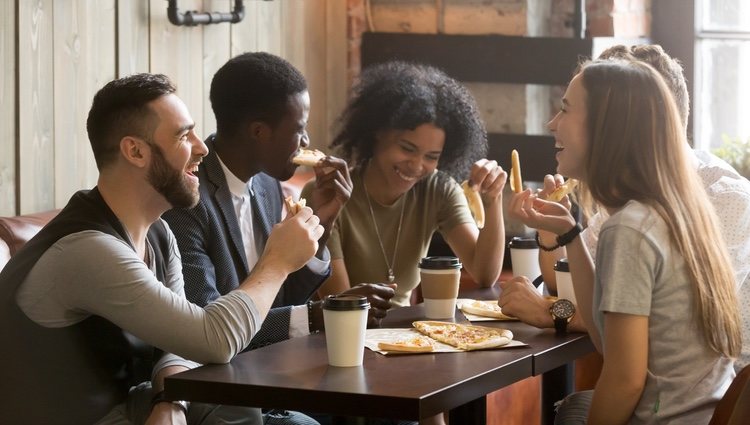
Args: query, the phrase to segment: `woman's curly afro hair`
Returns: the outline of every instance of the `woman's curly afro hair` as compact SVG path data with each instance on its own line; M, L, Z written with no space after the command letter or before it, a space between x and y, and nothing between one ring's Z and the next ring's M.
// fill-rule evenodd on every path
M438 163L438 169L449 174L460 181L466 177L473 163L487 154L487 136L474 99L465 87L436 68L429 66L395 61L369 67L362 73L359 84L354 88L352 97L338 122L339 130L330 147L355 167L360 167L373 156L377 133L389 130L412 130L423 124L431 123L445 132L445 145Z

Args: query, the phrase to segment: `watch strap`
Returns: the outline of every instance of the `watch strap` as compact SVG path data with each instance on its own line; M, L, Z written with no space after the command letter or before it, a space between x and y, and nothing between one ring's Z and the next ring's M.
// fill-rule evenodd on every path
M559 334L567 333L567 328L569 320L570 319L558 318L553 316L553 320L556 333L561 333Z
M574 227L570 230L564 234L557 237L557 241L558 247L562 247L567 245L570 243L581 233L582 229L581 225L577 222Z

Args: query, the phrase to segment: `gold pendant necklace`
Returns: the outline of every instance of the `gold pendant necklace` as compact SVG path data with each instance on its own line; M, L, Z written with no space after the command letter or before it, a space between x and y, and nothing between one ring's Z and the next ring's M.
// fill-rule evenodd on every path
M362 181L368 205L374 228L387 268L387 278L389 283L393 283L395 279L394 269L395 265L395 259L398 247L403 219L405 205L407 200L408 192L405 193L405 197L402 204L401 213L392 257L390 263L388 260L374 214L365 180L364 171L362 174Z

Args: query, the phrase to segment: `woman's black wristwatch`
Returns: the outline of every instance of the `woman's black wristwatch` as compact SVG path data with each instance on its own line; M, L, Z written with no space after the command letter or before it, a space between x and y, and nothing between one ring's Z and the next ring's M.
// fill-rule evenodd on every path
M564 299L558 299L550 306L549 311L553 319L556 332L559 333L566 333L568 324L572 319L576 311L575 305L570 300Z

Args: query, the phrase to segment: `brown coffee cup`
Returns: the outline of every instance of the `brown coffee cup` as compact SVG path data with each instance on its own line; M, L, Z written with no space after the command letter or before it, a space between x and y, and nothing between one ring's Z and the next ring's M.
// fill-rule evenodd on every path
M419 263L421 282L422 295L424 299L425 317L433 319L450 318L454 317L460 281L461 263L457 257L447 256L424 257Z

